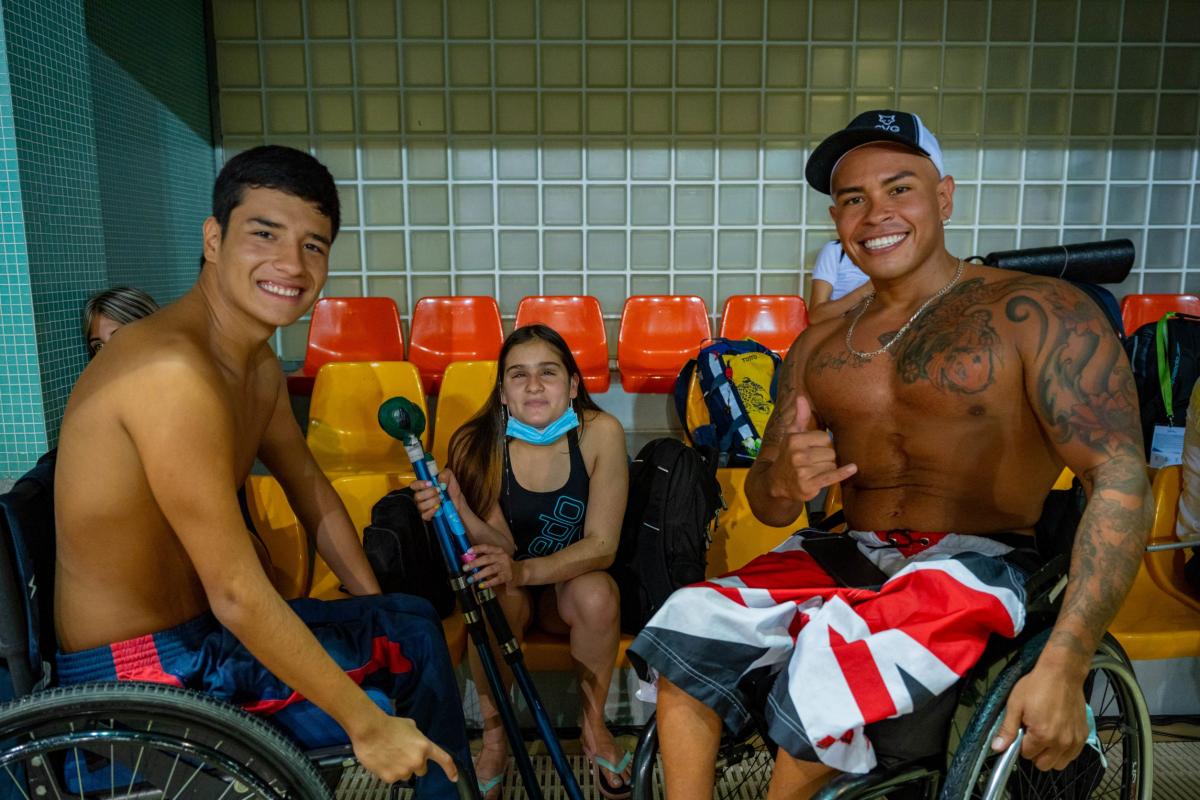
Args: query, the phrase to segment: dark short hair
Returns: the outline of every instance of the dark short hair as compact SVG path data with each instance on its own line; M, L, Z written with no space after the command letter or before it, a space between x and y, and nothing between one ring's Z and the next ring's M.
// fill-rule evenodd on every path
M222 236L226 234L232 211L241 203L245 188L266 188L284 192L315 204L319 212L331 220L332 238L336 238L340 225L340 203L333 177L325 166L311 155L295 148L276 145L263 145L240 153L229 160L217 177L212 196L212 214L220 225Z

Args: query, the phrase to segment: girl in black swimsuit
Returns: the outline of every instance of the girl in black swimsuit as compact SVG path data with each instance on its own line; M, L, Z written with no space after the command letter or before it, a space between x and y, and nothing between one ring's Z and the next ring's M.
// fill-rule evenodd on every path
M619 644L619 595L606 569L615 556L627 494L628 474L624 432L618 420L600 410L587 392L568 346L554 330L540 324L518 328L506 339L500 352L497 384L484 408L451 437L449 467L440 476L465 523L475 557L475 580L494 589L519 640L534 622L545 631L568 635L580 683L582 744L593 765L602 794L615 798L628 797L628 759L622 757L604 723L603 713ZM476 767L485 794L497 788L507 760L507 746L498 713L473 652L471 662L484 719L483 748ZM437 493L421 482L413 483L418 503L428 520L437 508Z

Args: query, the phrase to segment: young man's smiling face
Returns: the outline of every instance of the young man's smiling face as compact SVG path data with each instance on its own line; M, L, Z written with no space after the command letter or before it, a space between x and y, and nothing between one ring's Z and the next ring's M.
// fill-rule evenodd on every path
M944 245L942 225L952 212L953 178L940 178L930 159L898 143L874 142L849 151L836 166L831 181L832 206L830 211L845 251L870 278L886 280L901 277L923 264Z
M210 217L205 224L206 255L217 271L216 279L225 290L230 301L255 319L274 327L290 325L312 306L327 278L329 253L332 241L332 226L329 218L320 213L314 203L291 194L269 188L245 188L240 202L231 212L227 229L223 236L215 218Z

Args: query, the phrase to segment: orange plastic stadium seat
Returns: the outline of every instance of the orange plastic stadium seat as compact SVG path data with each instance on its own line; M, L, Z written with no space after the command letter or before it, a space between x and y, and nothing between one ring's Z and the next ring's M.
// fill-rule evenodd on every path
M569 638L545 632L534 626L528 631L522 649L527 668L539 672L573 672L576 666L570 652ZM627 658L626 652L634 639L633 635L622 632L619 640L617 654L614 663L618 669L632 667Z
M607 339L601 307L597 299L590 296L531 296L520 300L516 315L516 327L537 323L545 324L561 334L575 358L587 390L592 393L602 393L608 390L610 382Z
M407 361L386 362L350 362L325 364L318 374L311 404L306 440L319 466L330 478L353 473L388 473L412 478L413 472L402 443L384 432L378 423L378 409L385 400L398 396L406 397L428 415L420 378L415 366ZM425 446L429 443L428 425L422 439Z
M1127 335L1131 335L1140 327L1148 323L1157 322L1165 313L1173 311L1200 316L1200 297L1193 294L1132 294L1124 296L1120 305L1124 328Z
M288 377L288 389L290 394L307 395L312 393L318 370L326 363L348 361L404 361L404 340L399 312L394 301L386 297L344 297L319 299L313 309L304 363L299 373Z
M721 318L719 336L732 339L751 338L785 357L796 337L808 326L808 313L805 301L797 295L733 295L726 300Z
M633 393L670 393L682 366L697 354L698 350L711 335L706 305L699 296L643 296L628 297L623 310L618 340L618 361L623 389Z
M411 324L409 360L418 366L427 395L436 395L439 391L443 374L450 363L457 361L495 360L504 339L499 309L494 298L482 296L450 296L446 297L426 297L419 300L414 308Z

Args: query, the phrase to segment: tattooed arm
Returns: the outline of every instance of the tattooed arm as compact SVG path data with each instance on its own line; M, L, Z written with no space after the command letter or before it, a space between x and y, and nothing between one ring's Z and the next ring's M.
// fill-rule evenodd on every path
M1153 511L1142 446L1135 388L1127 360L1107 320L1091 300L1066 283L1037 279L1026 281L1028 289L1005 298L1005 316L1014 323L1026 371L1026 394L1047 436L1066 463L1081 478L1089 499L1076 533L1062 609L1035 669L1015 687L997 746L1007 744L1021 722L1028 732L1021 752L1041 769L1063 769L1078 753L1087 734L1081 686L1101 637L1129 590L1140 563Z
M803 349L800 338L792 347L782 365L775 407L764 432L761 450L747 476L745 490L753 513L761 522L778 527L789 525L796 520L804 509L804 503L817 495L821 489L852 476L858 469L853 463L837 467L835 452L828 434L819 427L803 386Z

